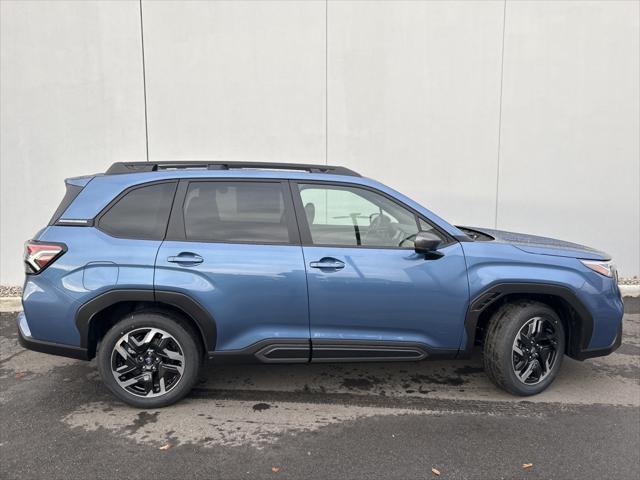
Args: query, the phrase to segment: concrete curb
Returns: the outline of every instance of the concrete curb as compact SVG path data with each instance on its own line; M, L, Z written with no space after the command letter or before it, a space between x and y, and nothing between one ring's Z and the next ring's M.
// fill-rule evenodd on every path
M640 295L640 285L619 285L619 287L623 297L639 297Z
M12 297L0 297L0 312L17 312L22 310L21 297L16 296ZM623 297L640 297L640 285L619 285L621 292Z
M13 296L15 297L0 297L0 312L14 312L21 311L22 309L21 297Z

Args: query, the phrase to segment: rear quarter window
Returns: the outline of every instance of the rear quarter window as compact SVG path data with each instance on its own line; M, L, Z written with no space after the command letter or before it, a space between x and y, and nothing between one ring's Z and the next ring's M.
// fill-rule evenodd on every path
M98 219L97 228L115 237L163 240L165 234L175 191L177 182L167 182L137 187L128 191L111 205Z

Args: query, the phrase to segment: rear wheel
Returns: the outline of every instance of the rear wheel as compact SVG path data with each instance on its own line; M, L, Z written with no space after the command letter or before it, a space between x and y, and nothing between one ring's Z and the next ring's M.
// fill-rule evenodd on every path
M560 368L564 353L565 335L562 323L554 310L539 302L521 301L505 305L493 315L489 323L483 353L483 360L486 373L496 385L511 393L523 396L534 395L544 390L552 383Z
M103 382L116 397L133 406L144 408L155 408L170 405L185 396L191 389L198 379L201 362L201 355L199 346L188 325L181 320L160 312L139 312L129 316L112 327L103 338L97 353L98 368Z

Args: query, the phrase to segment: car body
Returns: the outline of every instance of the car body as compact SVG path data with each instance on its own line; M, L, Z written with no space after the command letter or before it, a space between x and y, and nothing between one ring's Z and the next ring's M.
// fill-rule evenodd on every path
M193 338L202 358L220 362L302 363L356 361L407 361L468 356L475 344L484 344L492 321L510 304L533 305L553 311L543 337L546 342L560 322L562 351L554 351L580 360L610 353L621 343L623 305L611 256L591 248L551 239L486 229L455 226L395 190L342 167L225 162L138 162L114 164L106 173L65 180L68 192L50 222L27 243L25 258L27 273L23 291L23 311L18 318L21 343L34 350L84 359L94 358L106 333L118 326L120 321L143 311L178 320ZM538 354L550 361L550 346L527 346L533 358ZM142 330L135 341L121 344L133 347L147 337ZM532 388L514 393L527 394L539 392L541 380ZM185 353L174 335L174 352ZM123 372L122 358L109 357ZM137 399L124 394L121 399L136 404ZM519 339L513 350L518 352L524 345ZM162 352L151 360L161 363ZM543 368L540 359L532 371Z

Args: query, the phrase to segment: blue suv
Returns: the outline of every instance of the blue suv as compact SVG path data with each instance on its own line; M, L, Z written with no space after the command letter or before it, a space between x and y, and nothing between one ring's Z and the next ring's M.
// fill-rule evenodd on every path
M623 307L614 266L608 254L572 243L509 232L452 225L402 194L345 168L319 165L224 162L136 162L113 164L106 173L67 179L65 196L47 226L25 244L26 279L23 292L23 311L18 318L21 345L33 350L88 360L95 357L103 382L114 395L133 406L151 408L169 405L186 395L198 379L205 361L283 363L411 361L468 356L475 345L482 345L485 372L496 385L516 395L535 395L553 382L565 354L578 360L610 354L621 342Z

